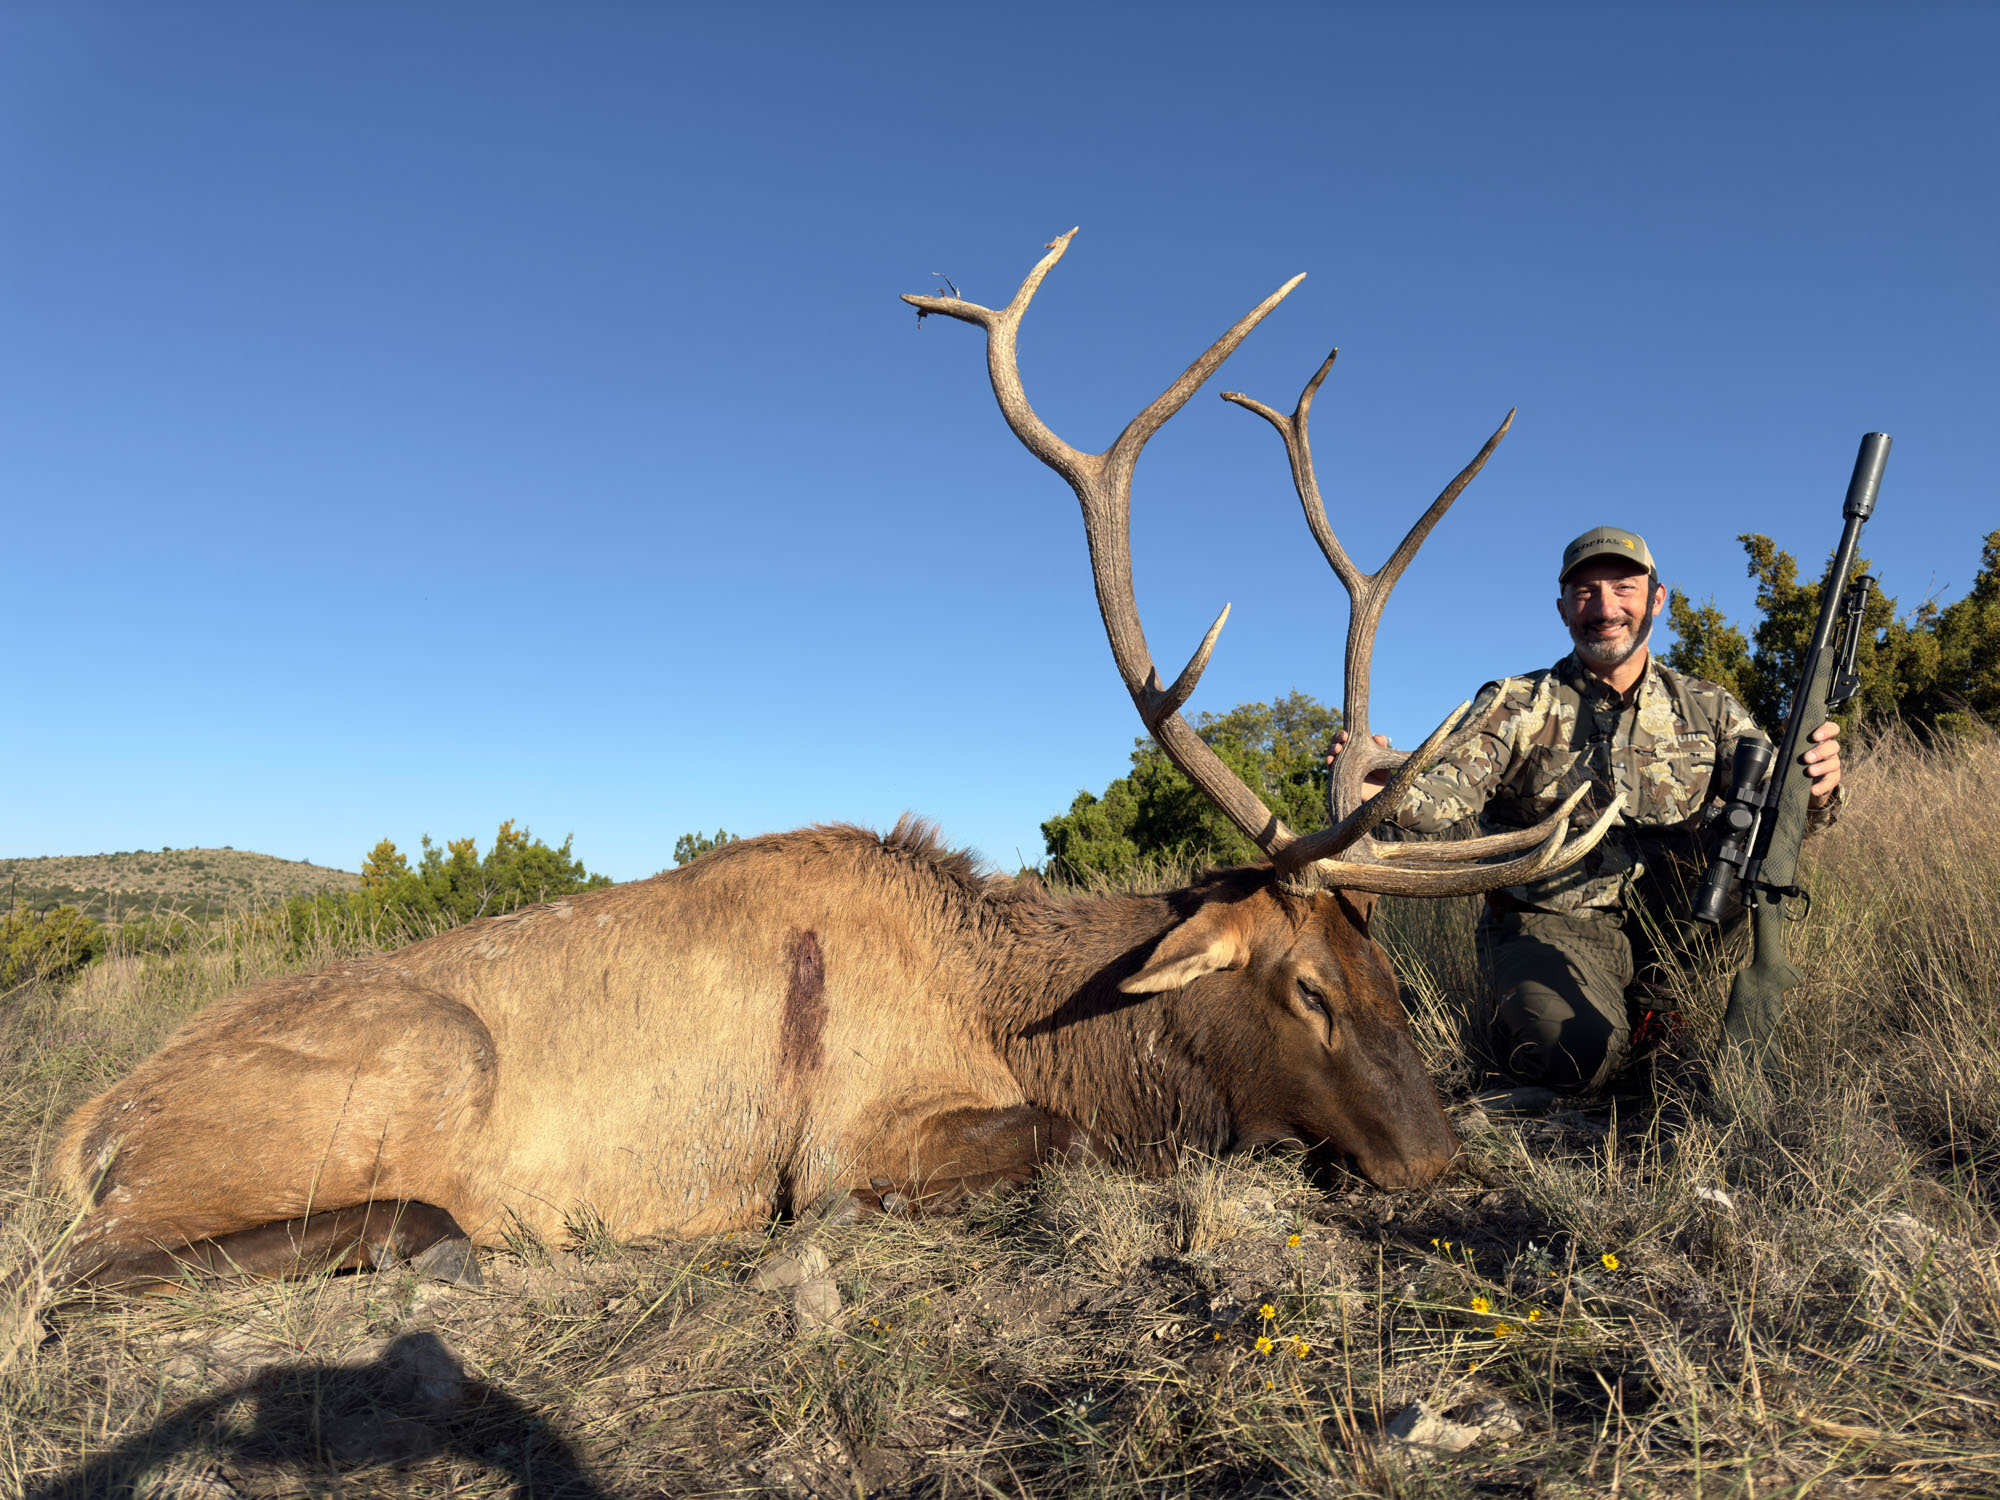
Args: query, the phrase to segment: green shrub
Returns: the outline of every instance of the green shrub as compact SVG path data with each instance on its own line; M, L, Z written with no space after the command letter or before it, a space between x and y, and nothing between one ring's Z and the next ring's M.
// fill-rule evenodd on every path
M15 913L0 920L0 986L11 986L35 980L58 979L81 969L106 951L105 929L75 906L60 905L48 911Z

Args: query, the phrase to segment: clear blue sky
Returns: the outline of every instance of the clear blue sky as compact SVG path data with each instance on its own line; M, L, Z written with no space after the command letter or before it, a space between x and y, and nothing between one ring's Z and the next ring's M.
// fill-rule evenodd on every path
M1135 494L1137 585L1152 647L1172 673L1224 600L1236 606L1195 709L1302 689L1337 700L1344 599L1304 530L1273 433L1212 393L1237 387L1285 408L1330 345L1343 348L1314 431L1336 529L1370 567L1512 405L1517 428L1420 557L1389 609L1377 654L1377 724L1407 744L1487 677L1546 664L1567 647L1550 605L1560 544L1600 521L1645 531L1671 584L1751 613L1737 532L1757 529L1820 564L1861 432L1897 439L1867 552L1902 603L1963 593L1995 525L2000 7L1964 5L234 5L168 4L13 3L0 12L0 478L9 634L0 772L0 857L222 843L352 868L376 838L479 836L516 817L619 879L662 868L679 833L926 814L1001 865L1041 857L1038 822L1122 771L1137 726L1096 620L1074 499L1006 433L986 385L976 330L913 317L895 298L948 274L974 300L1002 303L1054 233L1083 226L1024 329L1028 390L1059 433L1097 449L1228 323L1296 271L1309 278L1146 454Z

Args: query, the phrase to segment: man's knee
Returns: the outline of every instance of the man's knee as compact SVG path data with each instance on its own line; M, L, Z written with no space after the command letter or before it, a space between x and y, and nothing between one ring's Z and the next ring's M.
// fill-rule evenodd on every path
M1629 1045L1628 1027L1552 987L1524 980L1501 992L1494 1016L1492 1040L1497 1062L1510 1074L1523 1081L1569 1092L1599 1088L1621 1065Z
M1630 1045L1624 991L1633 976L1630 947L1618 925L1602 918L1533 913L1504 916L1481 931L1481 949L1498 995L1491 1040L1498 1064L1521 1080L1566 1090L1593 1090L1603 1086L1624 1062Z

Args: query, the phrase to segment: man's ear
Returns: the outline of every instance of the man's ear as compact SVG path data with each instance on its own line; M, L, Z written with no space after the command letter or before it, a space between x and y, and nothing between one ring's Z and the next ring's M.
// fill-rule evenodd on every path
M1664 585L1655 583L1654 596L1651 612L1652 616L1658 616L1665 607L1667 602L1667 591Z
M1566 601L1563 595L1559 594L1555 601L1558 617L1566 627L1570 624L1566 606Z
M1249 940L1250 918L1240 903L1212 902L1162 937L1146 966L1120 983L1121 993L1148 994L1179 988L1205 975L1246 966L1250 956Z

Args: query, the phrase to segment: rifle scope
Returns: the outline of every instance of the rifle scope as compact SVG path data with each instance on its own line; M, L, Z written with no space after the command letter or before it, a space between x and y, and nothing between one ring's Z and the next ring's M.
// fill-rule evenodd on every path
M1690 912L1695 921L1712 926L1721 924L1731 896L1743 876L1763 813L1765 776L1773 755L1773 748L1766 739L1746 737L1738 741L1732 764L1730 796L1714 822L1718 841Z

